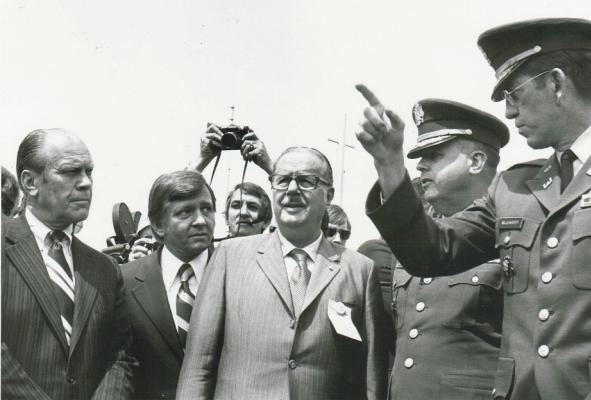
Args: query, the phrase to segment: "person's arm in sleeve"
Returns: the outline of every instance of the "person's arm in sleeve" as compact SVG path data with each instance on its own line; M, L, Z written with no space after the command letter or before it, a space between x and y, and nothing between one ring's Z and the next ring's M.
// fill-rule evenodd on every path
M380 400L386 398L388 375L388 360L389 348L388 341L393 339L392 325L388 323L388 318L384 308L381 292L377 276L377 268L373 265L371 265L366 286L364 311L365 319L366 343L366 393L367 400Z
M117 275L117 280L116 297L114 309L116 313L115 320L113 326L112 339L114 342L114 349L115 353L112 364L110 365L94 393L92 397L93 400L119 400L130 399L134 391L133 382L133 375L138 366L137 360L131 355L130 350L132 338L131 330L125 300L125 292L123 280L119 266L111 259Z
M223 242L215 251L207 266L195 300L195 306L192 312L184 360L181 370L177 390L176 399L195 400L213 399L217 377L217 372L224 334L225 308L225 297L226 249Z

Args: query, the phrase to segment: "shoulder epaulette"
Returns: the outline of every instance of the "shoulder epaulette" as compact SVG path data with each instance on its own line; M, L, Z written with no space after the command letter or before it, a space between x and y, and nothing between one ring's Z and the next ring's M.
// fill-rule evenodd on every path
M509 170L513 170L518 168L531 167L540 167L544 165L549 160L545 159L541 158L542 159L537 159L529 161L519 163L515 164L507 169L509 172Z

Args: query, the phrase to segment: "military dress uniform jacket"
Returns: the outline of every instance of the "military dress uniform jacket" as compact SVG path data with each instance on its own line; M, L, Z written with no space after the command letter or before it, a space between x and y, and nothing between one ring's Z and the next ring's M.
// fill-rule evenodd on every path
M490 400L501 342L502 306L503 298L501 288L503 278L500 263L490 262L462 273L448 277L412 277L400 264L395 268L392 283L392 307L396 332L396 354L389 392L390 398L395 400L438 399L469 400Z
M518 165L498 175L490 186L488 195L476 201L466 210L450 218L434 221L425 214L408 178L382 205L377 184L371 191L366 205L368 214L401 263L414 275L424 276L453 274L499 256L503 267L504 313L502 344L495 385L495 399L589 400L591 391L591 201L591 159L587 160L564 192L560 194L560 176L556 157Z

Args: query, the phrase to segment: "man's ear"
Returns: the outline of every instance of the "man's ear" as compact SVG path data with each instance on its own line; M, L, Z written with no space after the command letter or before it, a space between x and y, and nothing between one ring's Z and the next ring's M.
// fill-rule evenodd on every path
M473 175L479 174L484 169L487 159L487 155L481 151L477 150L470 153L469 158L469 168L468 172Z
M330 187L327 191L327 204L331 204L332 201L334 197L334 187Z
M566 84L566 76L563 71L559 68L554 68L551 72L552 81L554 93L556 100L557 104L561 104L565 94Z
M156 236L160 239L163 239L164 237L164 229L160 226L160 222L155 222L151 224L151 227Z
M39 189L39 182L42 178L41 174L31 170L26 169L21 172L20 179L21 188L27 196L34 197L38 195Z

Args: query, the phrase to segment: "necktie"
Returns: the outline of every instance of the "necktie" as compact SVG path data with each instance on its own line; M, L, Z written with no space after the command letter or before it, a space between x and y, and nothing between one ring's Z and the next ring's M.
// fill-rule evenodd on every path
M71 269L66 260L63 250L64 243L68 244L69 240L63 231L51 231L47 236L45 241L50 259L45 263L50 277L54 285L55 292L57 296L58 304L62 322L64 328L67 343L70 344L70 340L72 332L72 326L74 311L74 283Z
M178 329L179 337L183 348L185 347L190 318L195 297L195 296L190 290L189 284L188 282L191 277L194 276L194 272L190 264L186 263L180 267L178 275L179 275L181 283L176 300L176 306Z
M311 275L311 273L307 266L307 254L304 250L296 248L290 252L290 256L295 260L297 265L292 272L290 279L290 286L292 295L292 299L296 316L299 316L304 300L307 288Z
M568 148L561 156L561 166L560 170L561 174L561 194L571 181L573 177L573 161L577 158L575 154Z

